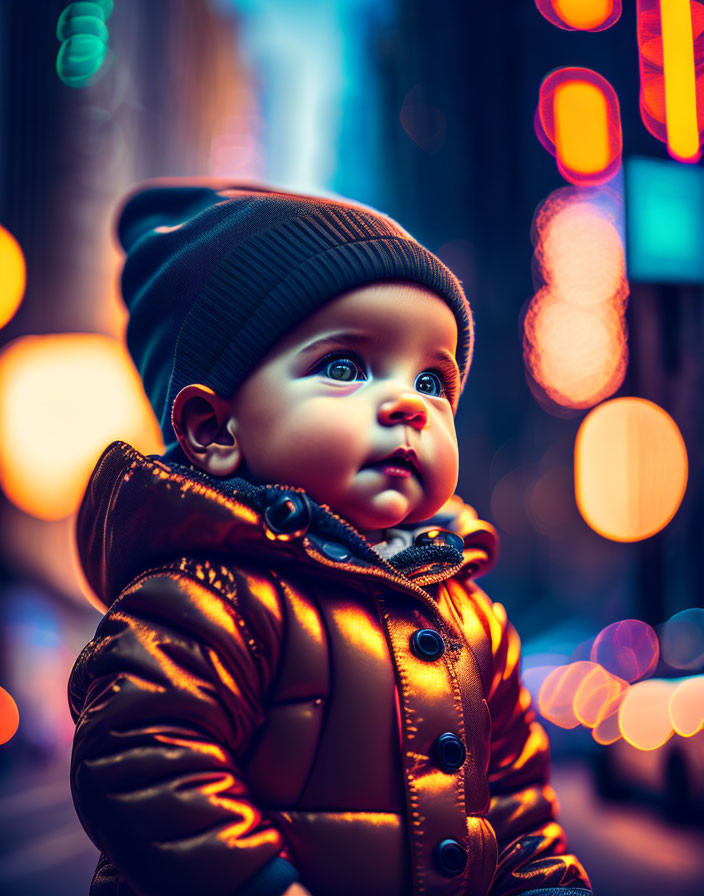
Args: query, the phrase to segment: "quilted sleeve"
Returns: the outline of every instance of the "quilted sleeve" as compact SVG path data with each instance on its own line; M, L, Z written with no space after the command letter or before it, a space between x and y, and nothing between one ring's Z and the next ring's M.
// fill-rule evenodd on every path
M264 576L235 575L227 595L177 571L163 570L138 579L120 595L101 622L95 635L75 664L69 683L69 700L76 727L70 769L71 790L77 814L90 839L107 856L130 887L143 896L232 896L253 893L277 896L299 877L294 867L280 855L286 848L280 833L252 801L237 761L263 717L263 701L276 670L282 635L281 599L272 580Z
M501 604L491 602L481 591L474 595L490 635L494 674L487 694L492 726L488 775L490 795L489 819L497 836L499 853L497 869L489 896L506 896L518 893L536 896L570 896L573 891L580 894L590 890L589 878L577 858L567 852L565 834L557 820L558 805L555 793L549 784L549 745L546 732L537 720L531 705L531 696L520 680L520 639Z

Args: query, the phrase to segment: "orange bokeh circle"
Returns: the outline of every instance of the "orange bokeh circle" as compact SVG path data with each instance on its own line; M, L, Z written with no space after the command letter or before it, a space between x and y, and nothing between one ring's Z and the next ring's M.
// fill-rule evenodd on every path
M524 355L530 374L553 401L564 406L575 408L587 408L609 396L621 385L625 373L627 353L623 317L618 311L607 305L585 308L563 302L547 287L538 292L530 303L524 323Z
M618 721L622 737L636 748L644 751L656 749L664 744L673 735L673 726L670 718L669 705L675 686L671 681L660 679L651 679L633 684L627 692L619 710Z
M578 507L587 524L603 537L622 542L638 541L650 537L666 526L678 510L686 489L688 474L687 451L681 434L674 420L658 405L641 398L625 397L605 402L590 412L581 424L575 443L575 494Z
M0 270L3 274L0 278L0 327L5 326L14 315L21 303L26 288L26 266L24 256L16 239L4 228L0 225Z
M4 688L0 687L0 744L6 743L12 739L19 727L19 713L17 705L14 699Z

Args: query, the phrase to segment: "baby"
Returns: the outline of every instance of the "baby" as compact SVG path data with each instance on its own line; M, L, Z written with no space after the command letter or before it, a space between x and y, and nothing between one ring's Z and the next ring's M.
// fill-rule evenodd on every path
M121 441L107 447L92 476L78 517L78 544L85 575L108 611L70 674L69 698L76 729L71 766L72 795L82 825L102 854L91 887L92 896L295 896L509 896L586 896L588 876L567 849L548 775L548 743L519 678L519 639L500 604L493 604L473 581L494 562L497 535L457 496L458 450L454 420L474 348L471 312L458 281L444 265L391 219L362 205L248 187L192 181L151 184L132 195L121 211L118 233L127 255L121 287L130 313L127 342L164 433L166 454L146 457Z

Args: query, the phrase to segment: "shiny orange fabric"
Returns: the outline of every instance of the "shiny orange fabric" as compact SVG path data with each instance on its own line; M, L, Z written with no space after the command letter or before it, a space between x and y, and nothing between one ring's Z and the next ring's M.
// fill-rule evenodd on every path
M71 767L73 800L84 828L105 857L121 893L231 896L277 855L288 858L314 896L484 896L502 896L544 887L590 886L578 859L567 853L563 833L555 820L556 800L548 782L548 743L519 679L519 640L500 605L492 603L471 579L490 565L496 550L495 532L458 499L457 529L466 541L461 563L449 565L434 561L401 574L387 562L333 561L318 549L310 531L293 538L273 538L258 510L115 442L97 465L79 517L79 547L86 576L108 609L93 639L78 658L69 683L70 706L77 725ZM464 873L448 878L436 870L432 850L446 837L459 841L469 856ZM457 773L438 769L432 746L444 731L460 736L468 757ZM447 649L435 663L417 658L409 647L411 634L422 627L440 631Z

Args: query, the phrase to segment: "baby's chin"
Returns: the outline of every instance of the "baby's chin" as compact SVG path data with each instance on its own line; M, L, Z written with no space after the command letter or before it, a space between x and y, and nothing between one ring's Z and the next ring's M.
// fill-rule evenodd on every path
M428 510L425 501L422 507L399 490L388 488L377 492L365 499L346 502L338 502L337 507L329 505L333 511L345 519L361 532L376 532L408 523L419 522L433 515L434 509Z

